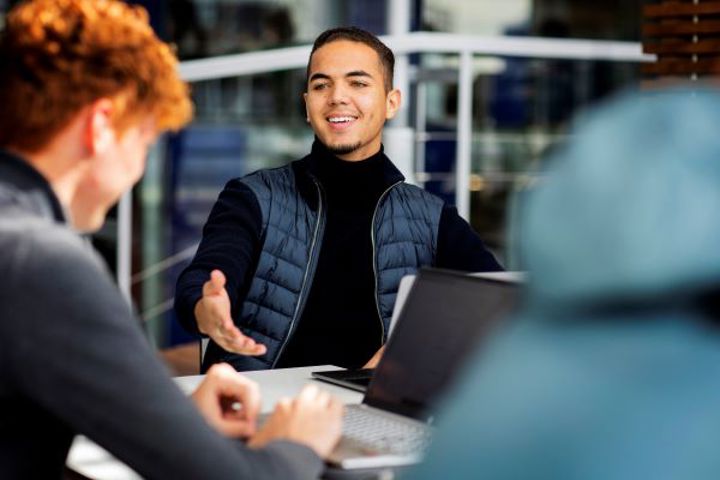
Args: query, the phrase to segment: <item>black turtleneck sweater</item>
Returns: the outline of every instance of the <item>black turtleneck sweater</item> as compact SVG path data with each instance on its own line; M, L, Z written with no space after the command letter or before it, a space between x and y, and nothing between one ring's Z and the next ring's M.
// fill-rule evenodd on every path
M382 326L376 304L371 237L372 216L381 195L399 173L382 151L367 159L355 162L344 161L334 157L316 140L310 155L303 160L312 175L317 178L322 186L327 217L315 273L303 313L277 364L282 367L330 364L351 368L364 365L381 345ZM192 333L199 334L193 312L196 302L201 298L203 285L213 268L221 269L227 277L226 286L236 317L249 287L261 249L261 211L253 192L238 179L229 182L219 197L203 230L203 237L195 257L178 279L175 300L175 309L181 324ZM471 271L494 271L502 269L474 231L458 214L454 207L445 205L440 219L435 267ZM211 347L207 355L218 355Z
M320 158L312 165L314 173L323 188L327 215L321 249L312 286L301 319L278 364L283 367L323 364L332 364L349 368L362 366L382 344L382 332L381 321L375 301L371 232L372 216L379 199L386 187L383 172L385 157L382 152L362 161L351 162L341 160L328 153L314 149Z

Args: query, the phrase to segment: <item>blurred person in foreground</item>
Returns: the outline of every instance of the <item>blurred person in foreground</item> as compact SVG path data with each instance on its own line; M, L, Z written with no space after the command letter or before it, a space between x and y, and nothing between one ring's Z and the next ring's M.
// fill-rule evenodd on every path
M519 204L515 242L530 274L525 306L511 328L473 361L447 402L427 462L408 475L412 479L627 479L720 479L720 313L720 218L716 213L720 200L720 95L714 91L675 90L661 93L635 92L613 101L579 123L570 143L555 154L535 188Z
M316 38L308 61L304 96L307 120L316 136L310 154L284 167L262 170L228 182L210 213L195 257L178 279L174 304L179 319L187 331L211 338L202 366L224 360L239 370L250 370L331 364L348 368L373 367L379 359L387 336L400 279L424 266L476 271L501 271L501 266L457 210L423 189L406 183L400 171L384 153L382 142L385 123L394 117L401 105L401 92L393 87L394 53L373 34L354 27L343 27L326 30Z
M114 0L37 0L21 4L9 13L0 43L0 261L3 283L0 295L0 473L4 479L59 479L75 433L85 434L146 478L244 478L248 479L307 478L318 476L322 469L321 456L327 454L339 437L341 406L326 394L310 386L295 399L281 402L264 428L256 432L255 420L260 406L258 387L225 364L212 369L192 397L204 419L175 385L156 357L101 261L77 232L94 232L103 224L107 210L142 176L147 150L162 131L182 127L192 115L187 86L178 77L176 60L168 47L154 36L145 11ZM249 447L221 435L249 437ZM223 407L233 399L241 404L240 412Z

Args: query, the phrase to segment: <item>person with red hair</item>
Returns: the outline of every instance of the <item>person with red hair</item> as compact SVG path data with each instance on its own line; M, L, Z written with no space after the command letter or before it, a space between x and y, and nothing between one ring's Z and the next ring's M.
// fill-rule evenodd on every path
M66 457L74 435L80 433L95 441L146 478L215 478L282 479L318 477L323 468L321 458L332 449L340 435L342 406L326 393L309 386L296 398L282 401L262 429L255 427L260 402L257 386L223 363L210 370L190 401L180 392L156 357L100 259L77 233L100 229L111 206L141 177L148 148L162 131L181 128L193 116L188 87L178 76L176 59L169 47L154 35L144 9L113 0L31 0L11 10L0 38L0 249L0 270L3 276L0 303L0 470L6 479L61 478ZM223 436L248 437L248 447ZM227 400L235 401L241 409L226 409Z

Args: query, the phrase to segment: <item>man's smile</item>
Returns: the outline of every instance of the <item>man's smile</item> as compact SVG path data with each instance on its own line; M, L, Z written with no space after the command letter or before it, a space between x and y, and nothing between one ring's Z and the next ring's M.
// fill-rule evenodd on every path
M333 131L343 131L349 128L357 121L358 117L354 115L342 114L334 114L325 118Z

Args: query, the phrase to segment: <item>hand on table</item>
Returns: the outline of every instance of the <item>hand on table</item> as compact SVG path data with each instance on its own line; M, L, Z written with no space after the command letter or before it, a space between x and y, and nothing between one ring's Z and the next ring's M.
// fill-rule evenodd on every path
M260 406L260 393L258 385L253 381L240 374L227 364L215 364L208 371L206 376L192 395L192 399L207 422L222 434L232 437L247 437L256 433L256 421Z
M274 411L262 428L250 439L248 444L254 448L259 448L274 440L284 439L303 444L311 448L322 458L326 458L339 440L342 429L343 406L341 402L314 385L307 385L295 399L284 399L277 403Z
M212 270L210 279L203 286L203 297L196 303L194 311L200 332L207 335L226 351L246 355L263 355L266 351L266 347L241 332L234 323L231 314L231 307L229 297L225 288L226 280L225 276L220 270Z

